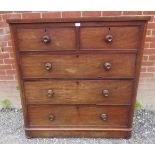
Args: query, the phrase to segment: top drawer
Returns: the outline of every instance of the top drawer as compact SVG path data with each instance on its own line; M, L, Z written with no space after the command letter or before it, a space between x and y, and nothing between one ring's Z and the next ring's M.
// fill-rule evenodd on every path
M80 48L83 49L136 49L138 48L139 32L139 28L135 26L130 27L123 26L125 27L120 27L116 26L118 27L81 27L80 32Z
M75 28L71 27L54 27L50 28L18 28L17 31L17 36L19 49L20 51L33 50L71 50L76 48L76 45Z

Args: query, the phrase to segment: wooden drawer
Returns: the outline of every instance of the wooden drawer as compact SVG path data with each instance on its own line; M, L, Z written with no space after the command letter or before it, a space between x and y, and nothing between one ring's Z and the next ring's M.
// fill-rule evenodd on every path
M29 126L48 126L50 127L55 126L53 127L60 126L76 126L78 127L85 126L96 127L94 126L111 127L127 127L128 123L128 117L129 111L128 106L122 106L118 107L114 106L90 106L80 105L82 106L76 105L78 106L72 105L66 105L68 106L62 105L44 105L38 106L30 105L32 106L28 106L28 110Z
M129 80L50 80L48 81L30 81L24 82L25 91L26 103L29 104L82 104L109 104L107 105L113 104L117 105L118 104L130 104L131 95L132 93L133 81Z
M17 31L18 44L20 52L21 51L34 50L59 50L74 49L76 48L75 37L75 28L65 28L61 27L57 28L53 27L54 28L18 28Z
M84 27L80 29L80 48L83 49L137 49L138 47L138 43L140 39L139 36L139 28L137 27Z
M35 55L35 54L26 55L22 55L21 59L22 71L23 77L28 78L60 78L94 78L103 77L101 78L108 77L134 77L135 71L135 63L136 55L132 53L128 54L127 53L123 54L103 54L99 53L97 54L71 54L67 55L59 54L60 55L52 54L45 54L47 55L39 54Z

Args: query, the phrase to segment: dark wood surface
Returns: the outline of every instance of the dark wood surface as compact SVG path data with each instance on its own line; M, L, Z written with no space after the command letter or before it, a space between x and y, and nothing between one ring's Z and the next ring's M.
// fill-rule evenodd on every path
M128 139L131 137L131 129L117 128L119 129L109 128L111 129L103 128L78 128L80 127L72 128L64 128L60 127L62 128L27 128L25 129L25 133L27 138L39 137L60 137L61 134L61 137L75 137L77 138L82 137L86 137L103 138L123 138L121 137Z
M80 29L80 48L83 49L137 49L139 38L139 28L137 27L99 27L85 27ZM107 42L106 37L106 36L110 35L112 36L112 40L111 42Z
M28 106L28 110L29 116L28 114L29 120L29 125L32 127L38 126L41 127L53 127L51 126L58 127L70 127L68 126L75 127L97 127L97 126L101 127L110 128L108 127L119 128L119 127L126 128L128 125L128 116L129 110L127 106L118 106L120 107L112 106L103 106L75 105L51 105L37 106L31 105L33 106ZM105 116L104 120L102 117L103 113ZM53 119L50 118L52 117Z
M63 19L18 20L14 19L9 20L13 43L19 82L21 93L22 104L24 117L25 131L27 137L59 137L63 136L80 137L120 137L129 138L131 135L134 106L136 99L137 89L144 44L147 22L150 18L149 16L143 17L111 17ZM75 26L75 23L80 23L80 26Z
M21 60L22 73L24 78L74 78L83 78L114 77L134 77L135 75L135 68L136 54L132 53L128 53L124 54L125 53L118 54L116 50L115 52L117 53L113 54L105 54L100 52L100 53L93 52L93 53L88 52L88 53L81 52L80 54L72 53L66 55L62 54L42 54L27 54L22 55ZM47 62L51 64L51 68L46 68L46 67ZM106 63L110 63L111 67L108 69L106 65ZM122 61L119 60L122 59Z
M75 49L76 47L75 42L76 44L75 32L75 28L46 28L46 26L43 28L37 29L34 27L30 29L23 28L17 29L18 44L19 48L20 51L33 50L50 50L50 49L54 50L61 49L61 50L68 49ZM48 36L50 40L49 42L45 43L43 42L43 38L44 36Z
M80 104L131 104L130 100L132 92L133 82L132 80L50 80L48 81L32 81L30 82L28 81L24 83L25 91L25 95L27 104ZM48 90L52 90L53 93L52 96L48 96ZM108 96L104 96L107 95L103 93L104 89L109 91Z
M91 22L98 21L96 22L102 21L111 22L128 21L135 22L140 21L144 22L150 20L151 17L149 16L121 16L123 17L117 16L111 16L109 17L96 17L94 18L90 17L74 18L60 18L48 19L50 18L46 19L23 19L25 20L17 19L7 19L7 22L11 24L22 23L50 23L61 22L59 23L64 22L62 23L67 22L72 22L76 21L79 22L83 21L88 22L93 21Z

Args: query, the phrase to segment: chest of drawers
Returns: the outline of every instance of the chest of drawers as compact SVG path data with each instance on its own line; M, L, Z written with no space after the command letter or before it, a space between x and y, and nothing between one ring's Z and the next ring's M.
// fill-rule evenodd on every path
M150 17L133 17L112 17L90 18L68 19L57 19L23 20L7 20L10 25L18 73L18 78L20 87L24 117L25 129L27 137L90 137L117 137L130 138L132 129L132 122L138 82L140 71L140 66L143 53L143 48L147 23Z

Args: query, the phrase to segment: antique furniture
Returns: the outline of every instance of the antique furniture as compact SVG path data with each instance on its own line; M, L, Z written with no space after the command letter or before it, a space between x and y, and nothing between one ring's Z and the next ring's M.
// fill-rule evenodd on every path
M128 138L131 136L134 105L136 98L137 88L140 71L145 36L147 23L150 17L139 16L127 17L110 17L88 18L77 18L71 19L67 18L61 19L20 20L16 19L8 20L11 31L18 72L18 76L20 87L25 126L25 130L27 137L60 137L64 136L73 137L119 137Z

